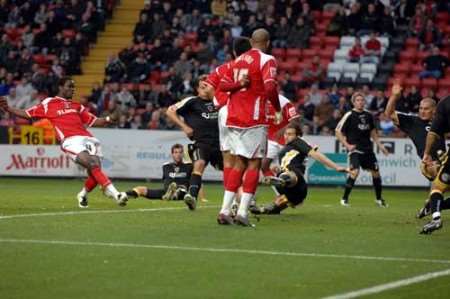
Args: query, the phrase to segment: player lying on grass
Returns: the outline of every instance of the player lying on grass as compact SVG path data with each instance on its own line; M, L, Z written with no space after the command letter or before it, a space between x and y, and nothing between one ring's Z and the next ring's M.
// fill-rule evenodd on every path
M423 156L426 142L427 134L430 129L436 108L436 103L432 98L426 97L421 100L419 106L419 115L402 113L402 112L395 111L396 104L401 95L402 87L397 81L392 88L392 92L386 107L385 112L386 116L392 119L395 125L405 132L412 141L416 148L417 154L421 159ZM432 162L428 164L421 163L421 172L429 181L433 181L441 164L440 160L445 157L440 155L446 152L445 139L441 137L433 146L430 153ZM422 218L430 214L430 202L427 200L424 207L417 213L417 218ZM442 203L441 209L450 209L450 197Z
M444 193L450 190L450 161L449 157L450 153L450 147L439 169L435 178L432 183L430 195L430 207L432 216L432 220L423 226L421 233L424 234L430 234L434 231L442 228L441 212L444 201ZM427 135L425 150L422 162L427 165L432 165L433 161L431 155L432 149L437 141L445 138L445 134L450 133L450 95L448 97L440 101L437 106L435 115L430 130Z
M202 184L202 176L206 167L209 163L217 169L223 170L223 162L219 142L218 113L212 101L214 95L210 91L208 84L204 82L207 76L200 76L195 83L196 96L188 97L169 107L167 111L167 116L177 125L182 129L189 138L194 140L194 150L192 155L193 161L193 169L189 185L188 192L183 199L190 210L195 210L196 207L198 194Z
M182 144L174 144L171 149L171 153L173 161L165 163L162 168L163 174L162 178L164 186L162 189L153 189L143 186L139 186L135 187L131 190L126 191L127 196L136 198L140 196L148 199L177 200L183 200L188 189L192 171L192 163L183 163L183 157L184 153Z
M278 214L290 205L294 207L302 203L307 198L307 185L304 178L305 168L305 162L306 158L310 157L320 162L326 166L340 172L349 172L349 170L336 164L320 152L317 147L310 146L302 137L302 131L298 124L293 123L288 125L285 130L284 135L286 143L285 147L281 150L278 157L280 165L279 169L272 169L278 173L275 177L268 177L268 183L274 185L281 196L278 196L274 202L264 206L256 206L249 209L254 214Z
M45 99L40 103L25 110L9 107L7 102L4 98L0 98L0 109L7 111L19 117L30 119L40 119L45 118L49 120L55 129L57 138L61 145L62 151L69 155L75 162L84 167L87 171L88 175L83 188L77 197L80 208L88 208L88 202L87 194L100 184L106 196L114 198L120 206L126 205L127 197L124 192L118 192L107 176L101 169L101 164L100 160L102 156L101 146L99 140L93 137L90 132L86 130L85 126L105 126L111 122L110 117L102 118L98 118L86 110L82 105L71 100L74 93L75 87L74 81L68 77L62 77L58 83L58 94L54 97L49 97Z

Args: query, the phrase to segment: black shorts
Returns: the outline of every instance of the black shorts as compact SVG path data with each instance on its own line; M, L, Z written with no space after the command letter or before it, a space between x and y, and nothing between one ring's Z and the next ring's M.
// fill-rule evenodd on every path
M206 164L210 163L212 166L218 170L223 170L223 161L222 154L218 145L213 145L206 143L198 142L189 147L189 154L193 162L200 160L205 160Z
M450 188L450 156L449 158L450 152L450 148L447 152L446 156L442 162L441 166L438 171L437 175L433 182L433 184L437 185L443 191L449 190Z
M358 153L354 152L352 153L351 153L349 158L350 162L350 168L353 169L359 169L360 167L364 169L365 170L369 170L378 171L379 169L377 158L373 152L363 153Z
M287 188L285 187L278 187L276 188L280 194L281 194L285 195L288 201L295 206L300 204L301 203L306 199L307 195L307 185L305 179L301 176L297 175L297 184L292 187Z

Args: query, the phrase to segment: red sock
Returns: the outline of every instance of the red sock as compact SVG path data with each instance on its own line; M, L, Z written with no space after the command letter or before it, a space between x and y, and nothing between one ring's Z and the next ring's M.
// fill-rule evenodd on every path
M233 168L233 169L230 170L227 180L227 184L225 187L226 190L232 192L237 192L237 191L240 186L242 182L242 171L238 170Z
M253 169L248 169L246 172L245 177L243 181L243 192L246 193L250 193L255 194L259 179L259 170Z
M97 181L95 179L92 175L89 175L85 181L84 188L85 186L86 191L89 192L93 190L97 185Z
M269 168L270 169L268 169L264 171L263 170L263 175L266 177L271 176L275 176L274 172Z
M223 184L225 188L227 185L227 183L230 172L233 169L230 167L224 167L223 172Z
M91 173L97 182L99 184L103 187L105 187L111 183L110 179L106 176L98 166L95 166L95 167L91 169Z

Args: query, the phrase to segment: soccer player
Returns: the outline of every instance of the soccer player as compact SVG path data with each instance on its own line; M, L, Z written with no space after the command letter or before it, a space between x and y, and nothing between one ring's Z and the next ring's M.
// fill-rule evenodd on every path
M223 170L223 162L220 150L219 140L218 117L218 113L212 101L213 95L205 82L206 76L200 76L194 84L197 95L188 97L169 107L166 113L169 118L184 131L189 138L194 140L193 165L193 169L190 181L188 193L184 197L184 201L190 210L195 210L196 207L198 194L202 184L202 176L205 169L209 163L217 169Z
M242 185L243 190L238 211L234 221L237 225L251 226L248 219L248 206L256 191L259 179L261 160L266 155L267 139L267 121L266 108L268 99L276 111L275 115L277 124L281 120L281 116L276 77L277 73L277 65L274 57L265 53L270 45L270 35L266 29L257 29L252 34L251 41L252 49L242 54L232 62L231 67L219 86L219 90L231 93L228 105L227 125L229 133L230 151L237 158L229 174L225 188L223 204L217 220L219 224L232 224L233 220L230 216L232 203L238 188ZM242 80L247 78L251 82L243 89Z
M436 103L432 98L426 97L421 100L419 106L419 114L406 114L401 112L395 111L396 102L400 98L402 87L397 83L392 86L392 92L386 107L385 112L386 116L392 119L395 125L396 125L404 132L405 132L415 145L418 156L422 158L424 153L427 134L430 129L432 121L436 108ZM430 154L433 162L429 164L429 166L423 163L421 165L423 175L429 180L433 181L436 174L439 163L439 153L445 153L445 139L441 138L434 144ZM418 212L417 217L422 218L429 214L430 208L428 200L424 207Z
M174 144L171 149L171 153L173 161L165 163L162 168L163 172L162 180L164 185L163 189L156 189L152 190L144 186L138 186L126 192L127 195L135 198L141 196L150 199L175 200L183 200L188 189L192 171L192 163L183 163L183 158L184 154L183 145L179 144Z
M372 139L378 146L384 155L390 154L380 141L376 130L373 117L368 111L364 110L365 102L365 98L363 94L357 92L353 94L351 100L354 107L352 110L346 113L338 124L335 131L337 139L343 144L348 151L351 171L346 182L344 195L341 200L341 205L345 206L349 206L348 202L350 193L359 174L359 169L362 168L371 172L376 198L376 204L381 207L386 207L385 201L382 197L382 183L377 160L373 148Z
M443 195L446 191L450 190L450 161L449 157L450 153L450 148L449 148L435 178L432 183L430 195L430 202L432 217L432 219L429 223L425 224L421 232L423 234L430 234L434 231L442 228L441 211L444 200ZM432 124L427 136L423 159L423 163L429 165L433 163L432 150L435 145L440 139L444 139L446 134L450 132L450 95L448 97L438 103Z
M302 203L305 199L307 195L307 185L304 178L305 168L305 160L310 157L320 162L326 166L340 172L349 172L346 168L339 166L329 159L319 151L317 147L313 147L306 142L302 137L302 133L300 125L295 123L288 124L284 132L284 137L286 144L281 150L278 155L280 167L277 171L276 177L271 177L270 183L276 186L277 191L281 194L274 202L268 205L260 207L253 207L249 210L254 214L280 214L282 210L286 209L289 204L294 207Z
M79 208L88 208L88 195L99 183L106 195L115 199L120 206L125 206L127 201L127 195L123 192L118 192L110 180L101 169L101 164L100 159L102 156L101 146L99 140L93 137L90 132L86 130L85 126L103 126L108 125L112 121L110 117L102 118L98 118L86 110L84 106L71 100L75 89L75 83L70 77L62 77L58 83L58 94L54 97L49 97L45 99L40 103L25 110L17 109L9 106L4 98L0 98L0 108L22 118L31 119L38 119L45 118L49 120L55 129L57 138L61 145L62 151L71 156L72 159L87 170L88 176L85 182L84 187L77 196Z

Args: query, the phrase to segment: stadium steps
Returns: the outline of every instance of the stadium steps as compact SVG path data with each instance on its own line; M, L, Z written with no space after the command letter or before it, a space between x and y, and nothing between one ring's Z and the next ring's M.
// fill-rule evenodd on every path
M89 55L84 58L81 65L82 75L72 77L76 82L76 89L74 98L76 99L82 96L86 96L90 94L93 83L97 82L102 83L104 79L104 69L109 56L117 53L122 49L128 46L132 41L132 33L136 24L139 19L139 14L144 6L143 0L122 0L120 4L114 10L112 19L107 24L104 32L99 32L97 43L89 50Z

